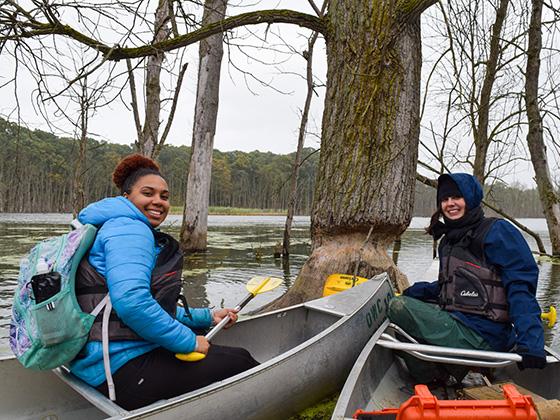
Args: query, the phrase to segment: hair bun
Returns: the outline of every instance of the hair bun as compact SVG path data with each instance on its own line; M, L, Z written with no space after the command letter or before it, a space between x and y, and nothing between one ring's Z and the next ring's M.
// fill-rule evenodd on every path
M113 183L120 189L122 189L123 185L128 177L137 170L143 168L152 169L159 172L160 170L159 165L153 160L147 157L137 153L135 153L124 157L117 165L114 170L112 175Z

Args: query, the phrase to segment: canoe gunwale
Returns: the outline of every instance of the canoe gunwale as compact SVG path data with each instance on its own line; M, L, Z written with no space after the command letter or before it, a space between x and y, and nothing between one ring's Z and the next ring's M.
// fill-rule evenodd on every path
M346 407L348 407L353 396L354 391L358 383L372 352L373 352L381 335L386 331L390 323L389 319L386 319L370 339L356 360L354 365L348 376L339 396L332 416L332 420L340 420L352 417L345 417Z
M128 411L118 405L110 399L105 397L95 389L72 375L67 367L62 366L51 371L63 382L69 386L78 393L90 403L100 410L114 417L121 417L128 414Z
M332 315L338 317L343 317L348 316L347 314L334 310L333 310L326 308L317 307L309 306L303 306L307 309L309 309L319 313L324 313L330 315Z
M372 278L378 282L366 282L362 285L356 286L353 292L362 299L361 303L357 304L352 312L345 313L313 304L328 298L322 298L250 317L244 319L239 322L247 322L257 318L270 317L287 312L301 309L325 313L339 317L333 324L300 344L281 354L270 359L251 369L194 391L172 398L160 401L139 409L127 412L125 417L111 417L111 419L130 419L148 415L153 415L175 407L186 405L197 400L233 387L238 384L249 380L281 365L294 356L300 353L307 348L310 348L318 342L324 339L352 320L353 316L361 311L374 299L376 295L388 281L386 276L380 275ZM366 295L360 295L355 291L364 288L373 289Z

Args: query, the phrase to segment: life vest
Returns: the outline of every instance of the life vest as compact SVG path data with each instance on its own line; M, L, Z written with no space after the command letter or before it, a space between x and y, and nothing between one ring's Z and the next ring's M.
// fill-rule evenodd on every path
M180 298L183 256L178 243L173 237L164 233L155 231L154 234L156 242L161 249L152 272L150 287L152 296L166 312L175 318L177 303ZM79 266L76 281L76 296L83 311L89 312L99 304L108 293L105 279L92 267L87 258L83 258ZM124 323L113 310L109 319L109 340L143 340ZM102 314L98 314L89 334L88 341L102 341Z
M487 263L484 252L484 240L493 224L499 219L496 218L484 218L478 227L470 231L457 243L451 244L444 236L440 246L440 252L441 267L438 281L440 285L439 306L448 311L457 311L484 316L495 322L509 322L508 308L505 289L500 277L493 266Z

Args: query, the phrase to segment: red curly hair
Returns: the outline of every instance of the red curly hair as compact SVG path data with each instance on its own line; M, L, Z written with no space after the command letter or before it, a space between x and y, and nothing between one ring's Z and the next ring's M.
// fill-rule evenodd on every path
M156 174L161 176L159 165L154 160L137 153L126 156L118 163L113 172L112 177L113 183L123 192L130 192L128 190L141 175L152 174ZM137 178L132 182L130 182L132 178ZM140 175L138 176L132 176L134 175Z

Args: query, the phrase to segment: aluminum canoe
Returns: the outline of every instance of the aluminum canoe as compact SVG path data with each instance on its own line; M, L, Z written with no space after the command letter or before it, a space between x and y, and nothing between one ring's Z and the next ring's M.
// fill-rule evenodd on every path
M126 411L62 369L45 372L32 371L24 368L12 357L0 358L0 417L14 419L128 419L215 419L219 418L242 419L285 419L339 390L363 347L386 318L387 305L393 294L387 276L383 274L344 292L242 320L229 329L219 333L213 341L218 344L246 347L261 364L257 367L201 389L133 411Z
M439 363L452 363L490 369L498 382L511 381L527 390L547 399L560 399L560 354L547 347L547 364L544 370L531 369L519 370L515 362L521 358L517 354L458 349L424 345L411 342L403 335L403 331L385 320L383 324L370 339L358 357L343 387L332 416L332 420L351 419L358 408L368 412L381 410L385 408L398 408L413 395L413 384L402 363L395 355L395 350L414 352L418 358ZM442 395L436 397L443 400ZM399 334L393 334L396 330Z

